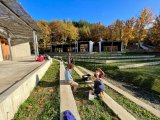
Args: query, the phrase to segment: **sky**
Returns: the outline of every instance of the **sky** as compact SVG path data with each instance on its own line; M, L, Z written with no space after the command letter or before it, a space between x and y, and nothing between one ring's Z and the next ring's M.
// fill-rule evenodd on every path
M34 20L44 20L49 22L55 20L63 20L74 21L85 20L92 23L100 22L106 26L112 24L116 19L125 20L129 19L133 17L137 17L139 15L143 8L147 7L153 11L155 15L159 15L160 13L160 0L17 0L23 7L31 16Z

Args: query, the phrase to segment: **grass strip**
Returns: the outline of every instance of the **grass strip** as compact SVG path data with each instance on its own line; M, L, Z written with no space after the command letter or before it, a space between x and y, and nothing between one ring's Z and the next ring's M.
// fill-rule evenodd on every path
M20 107L18 111L15 115L13 120L49 120L53 119L55 120L59 120L60 112L60 100L59 89L59 62L55 61L53 61L53 63L49 68L46 73L38 84L34 89L29 97Z
M106 85L106 89L105 92L113 99L122 106L129 112L133 115L139 120L160 120L159 118L158 118L154 115L143 108L139 106L135 103L131 101L122 95L117 92L111 88L107 86Z
M115 80L120 81L121 81L141 87L148 90L149 91L154 92L152 93L160 94L160 75L159 73L160 69L160 65L152 66L146 66L138 68L128 69L118 69L118 67L117 66L121 64L122 66L122 63L100 64L93 63L81 62L76 62L77 65L83 66L88 69L94 71L95 71L95 68L101 68L106 74L108 76Z
M74 95L78 109L79 112L82 120L119 120L119 119L112 111L112 110L107 107L103 102L103 101L95 99L96 100L90 101L88 99L88 93L90 89L91 91L91 88L86 85L86 84L74 70L72 70L72 75L75 81L79 83L79 87L77 91Z

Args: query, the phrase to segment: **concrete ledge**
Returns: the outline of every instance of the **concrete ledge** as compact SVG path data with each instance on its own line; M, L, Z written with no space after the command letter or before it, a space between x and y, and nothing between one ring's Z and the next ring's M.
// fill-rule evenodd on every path
M124 69L131 68L135 68L139 67L146 66L159 65L160 63L160 61L156 61L158 62L150 62L146 63L134 64L126 65L122 66L118 66L119 69Z
M34 87L36 86L39 81L43 76L50 66L52 62L52 60L50 60L46 62L37 69L30 74L26 76L23 80L20 81L9 89L4 93L0 95L0 120L9 120L13 118L15 113L17 112L19 107L29 96Z
M156 60L160 60L160 58L141 58L139 59L130 59L116 60L106 60L106 63L111 63L120 62L124 62L137 61L143 61Z
M153 114L159 118L160 118L160 111L156 109L151 106L140 100L128 93L121 89L116 86L115 86L107 81L107 79L105 79L103 80L104 84L105 84L111 88L124 96L133 102L145 109ZM93 72L84 68L79 66L81 69L90 74L93 75Z
M135 59L144 58L153 58L156 56L154 55L149 55L143 56L145 55L141 56L110 56L112 57L108 56L99 56L95 55L94 57L94 55L90 56L83 56L85 55L81 56L74 56L73 54L73 58L76 59L128 59L137 58ZM56 59L56 57L59 58L60 57L67 58L67 56L54 56Z
M80 118L77 108L76 103L74 99L73 92L72 94L71 86L67 84L66 85L64 81L65 79L65 74L64 76L65 68L63 62L60 62L60 119L63 120L63 112L66 110L70 110L76 118L76 120L80 120Z

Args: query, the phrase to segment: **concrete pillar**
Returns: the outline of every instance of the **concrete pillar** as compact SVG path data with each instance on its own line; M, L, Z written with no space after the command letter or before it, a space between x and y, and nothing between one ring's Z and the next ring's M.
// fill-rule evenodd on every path
M122 41L121 44L121 53L124 49L124 45Z
M90 53L93 52L93 42L91 41L89 41L89 51Z
M1 45L1 40L0 42L0 61L3 61L3 58Z
M11 38L9 34L8 33L8 38L7 39L9 47L10 53L10 60L12 60L13 59L12 54L11 45L11 41L10 43L11 39Z
M101 47L102 41L99 41L99 52L101 52Z
M33 31L33 35L34 43L34 51L36 59L39 54L38 46L38 42L36 32L37 31Z

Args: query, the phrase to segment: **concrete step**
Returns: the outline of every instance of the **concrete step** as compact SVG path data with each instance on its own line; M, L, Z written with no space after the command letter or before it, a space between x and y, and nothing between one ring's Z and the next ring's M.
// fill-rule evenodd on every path
M20 105L29 97L31 92L38 83L39 81L43 76L50 66L52 62L52 60L51 60L44 62L41 66L37 68L33 71L31 70L29 74L27 73L26 72L26 76L12 86L0 95L0 120L9 120L13 119L14 115L18 110ZM16 63L11 63L14 64Z
M107 79L104 79L103 82L108 86L114 90L121 94L133 102L145 109L153 114L159 118L160 118L160 111L147 104L140 100L130 94L119 88L108 82L107 83ZM81 69L90 74L93 75L93 72L88 70L83 67L78 66L81 68Z
M102 99L107 106L122 120L137 120L128 112L126 111L128 110L126 110L120 105L116 102L108 95L105 93L103 98ZM74 69L77 73L78 74L82 77L82 75L84 75L75 65Z
M72 94L71 86L66 84L65 83L65 74L64 76L65 68L63 62L60 62L60 119L63 120L63 112L67 110L70 110L76 118L76 120L80 120L80 118L77 108L76 103L74 99L73 92Z
M140 67L147 66L159 65L160 63L160 61L155 61L157 62L149 62L136 64L132 64L120 66L117 67L120 69L125 69L132 68L136 68Z

